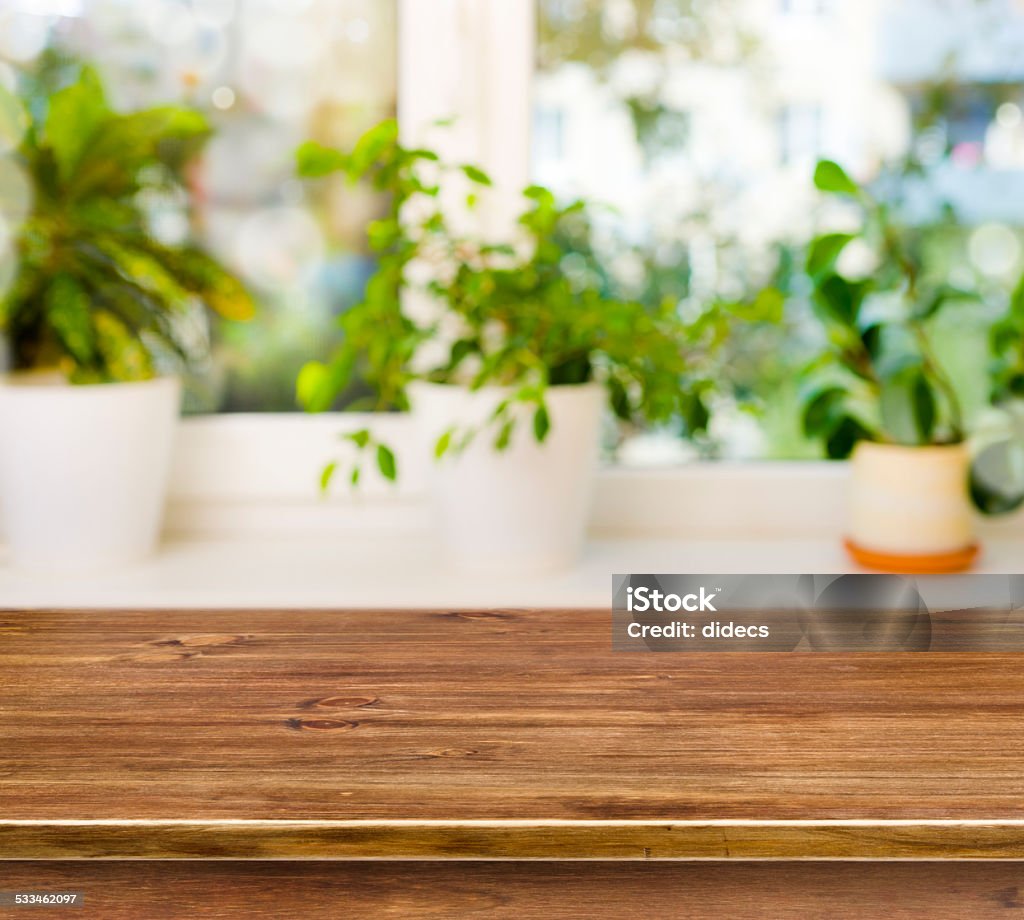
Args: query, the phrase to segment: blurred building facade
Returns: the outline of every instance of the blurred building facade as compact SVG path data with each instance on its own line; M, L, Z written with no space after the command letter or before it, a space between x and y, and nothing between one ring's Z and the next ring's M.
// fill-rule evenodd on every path
M668 213L698 210L717 192L714 208L723 232L736 234L753 245L806 232L813 197L808 178L816 158L834 158L863 180L875 176L882 164L912 157L931 172L939 196L951 200L967 220L1024 221L1014 202L1024 190L1024 8L1013 0L741 0L733 5L729 33L718 36L725 49L678 50L670 40L622 55L609 69L598 69L579 59L546 69L538 79L535 160L536 177L568 192L607 199L633 221L635 233L658 235L657 222ZM641 108L652 114L646 127L633 116Z

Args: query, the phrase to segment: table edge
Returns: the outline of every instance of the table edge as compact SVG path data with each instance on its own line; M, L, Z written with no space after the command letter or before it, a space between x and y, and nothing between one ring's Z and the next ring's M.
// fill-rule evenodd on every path
M1024 860L1024 819L973 819L671 820L351 820L168 819L32 820L0 820L0 859L606 859L619 860L868 859L921 860L974 859Z

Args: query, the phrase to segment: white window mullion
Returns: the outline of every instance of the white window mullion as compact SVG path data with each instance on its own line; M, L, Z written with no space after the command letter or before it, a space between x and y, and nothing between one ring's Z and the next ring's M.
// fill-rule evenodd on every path
M487 232L502 234L520 208L519 191L529 182L532 111L531 93L536 44L534 0L399 0L399 120L406 143L430 145L452 160L476 163L492 175L497 189L487 203L484 221ZM454 126L441 130L433 127L437 120L455 118Z

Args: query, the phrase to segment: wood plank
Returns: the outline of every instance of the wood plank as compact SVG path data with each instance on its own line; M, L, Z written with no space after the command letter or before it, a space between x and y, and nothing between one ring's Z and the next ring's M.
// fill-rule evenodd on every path
M727 918L737 920L855 920L884 916L893 920L949 920L1003 918L1024 915L1024 866L1018 863L777 863L592 863L439 862L181 863L79 861L72 863L0 863L0 890L73 890L85 893L83 910L0 910L0 917L101 917L107 920L182 918L343 918L373 920L388 917L554 920L558 918Z
M856 858L863 859L1024 859L1024 826L1019 822L947 821L886 823L877 821L769 822L733 820L720 823L604 821L508 822L489 820L440 822L421 819L347 822L229 821L191 819L183 821L24 822L0 821L0 858L291 859L322 858L349 859L405 859L428 858L471 859L790 859Z
M613 654L607 611L482 611L123 611L117 612L15 611L0 614L0 857L155 856L178 857L676 857L1024 858L1024 673L1017 655Z

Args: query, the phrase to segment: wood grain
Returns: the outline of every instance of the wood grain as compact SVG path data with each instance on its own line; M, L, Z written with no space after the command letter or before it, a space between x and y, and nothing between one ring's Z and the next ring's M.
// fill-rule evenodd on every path
M532 920L632 918L728 918L732 920L860 920L884 916L888 920L980 920L1024 916L1024 866L1018 863L645 863L437 863L265 863L76 862L0 864L0 890L77 890L85 894L82 910L0 910L0 918L48 917L163 920L167 918L338 918L369 920L391 917Z
M0 857L235 857L816 858L1024 858L1024 670L1017 655L628 654L611 652L607 611L363 611L0 612Z

